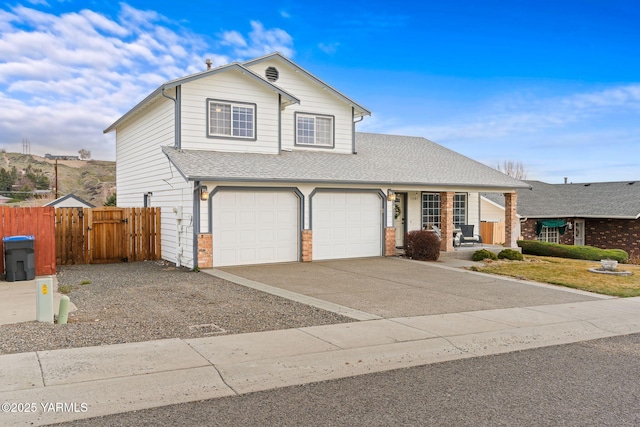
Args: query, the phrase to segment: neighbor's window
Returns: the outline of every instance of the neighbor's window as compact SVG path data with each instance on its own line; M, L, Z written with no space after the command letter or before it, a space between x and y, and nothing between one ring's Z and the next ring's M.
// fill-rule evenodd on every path
M430 229L434 225L439 228L441 227L440 210L440 193L422 193L422 223L424 228ZM453 222L455 227L467 223L466 211L467 199L467 195L464 193L454 194L453 205Z
M208 132L210 136L232 137L243 138L255 138L255 105L251 104L234 103L230 103L218 101L209 101L209 128Z
M559 243L559 235L560 235L558 227L550 227L542 226L541 232L538 236L538 240L541 241L553 243Z
M328 146L333 146L333 117L329 116L322 116L306 114L300 114L296 113L295 117L296 123L296 144L305 145Z

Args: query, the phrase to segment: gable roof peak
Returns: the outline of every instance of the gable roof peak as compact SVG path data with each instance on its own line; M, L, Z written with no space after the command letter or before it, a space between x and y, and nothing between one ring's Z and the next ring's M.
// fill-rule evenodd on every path
M241 74L267 87L282 96L284 105L299 103L300 100L288 92L263 78L242 64L234 62L199 72L179 78L168 81L163 84L141 101L135 106L104 130L103 133L110 132L154 99L164 95L164 91L199 79L234 69L238 70Z
M318 85L334 94L345 102L354 109L355 116L358 117L370 116L371 112L345 95L311 73L279 52L275 52L264 55L260 57L249 60L241 64L245 67L249 67L256 64L274 59L276 59L285 64L294 70L304 75Z

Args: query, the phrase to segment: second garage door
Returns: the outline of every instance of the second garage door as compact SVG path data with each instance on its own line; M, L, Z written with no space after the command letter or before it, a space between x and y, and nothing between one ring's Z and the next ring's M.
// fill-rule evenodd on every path
M223 190L213 196L213 267L223 266L297 261L299 252L299 200L294 193L286 191L241 191Z
M376 256L382 255L382 202L380 197L377 193L337 192L319 192L312 197L313 260L349 258Z

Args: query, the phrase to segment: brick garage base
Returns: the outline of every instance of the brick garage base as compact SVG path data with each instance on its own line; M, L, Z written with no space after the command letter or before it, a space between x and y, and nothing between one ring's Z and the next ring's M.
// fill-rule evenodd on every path
M212 240L212 234L199 234L197 244L198 257L197 268L213 268L213 261L212 257L213 253Z
M312 260L313 247L312 244L312 230L302 230L302 261L305 262L311 262Z
M385 229L385 256L396 256L396 231L395 227L389 227Z

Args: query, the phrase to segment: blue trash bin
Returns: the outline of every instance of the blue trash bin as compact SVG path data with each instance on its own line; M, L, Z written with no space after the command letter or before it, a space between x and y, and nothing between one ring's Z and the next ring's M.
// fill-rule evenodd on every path
M35 267L34 236L28 235L26 236L8 236L3 238L5 262L6 282L20 281L31 280L35 279Z

